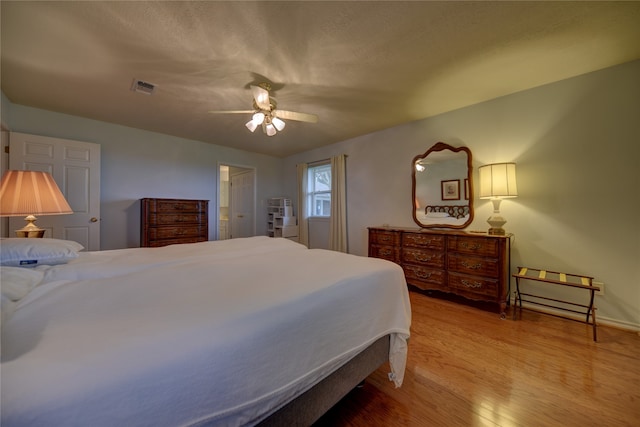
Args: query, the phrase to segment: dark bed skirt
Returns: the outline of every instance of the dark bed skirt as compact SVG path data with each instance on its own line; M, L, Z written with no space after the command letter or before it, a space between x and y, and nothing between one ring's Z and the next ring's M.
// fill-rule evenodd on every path
M310 389L281 408L258 425L262 427L273 426L310 426L348 393L382 365L389 360L390 338L388 335L379 339L333 373Z

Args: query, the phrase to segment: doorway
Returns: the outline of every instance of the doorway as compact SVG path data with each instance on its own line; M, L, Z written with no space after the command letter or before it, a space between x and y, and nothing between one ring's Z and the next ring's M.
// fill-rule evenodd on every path
M254 168L224 164L219 164L218 203L218 240L224 240L234 238L255 236L256 176Z

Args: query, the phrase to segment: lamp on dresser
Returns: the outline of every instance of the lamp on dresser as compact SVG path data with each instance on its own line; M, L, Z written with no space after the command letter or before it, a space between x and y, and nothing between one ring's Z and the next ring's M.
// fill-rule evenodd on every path
M505 235L505 231L502 226L507 222L500 214L500 203L503 198L511 198L518 197L516 179L516 163L496 163L482 166L479 169L480 190L479 195L479 199L490 199L493 204L493 213L487 221L491 226L487 233L493 235Z
M38 227L35 223L37 219L35 215L49 215L72 214L72 210L52 176L48 172L15 170L10 170L5 173L0 184L0 216L26 216L27 225L16 232L16 237L34 237L39 238L43 237L46 230Z

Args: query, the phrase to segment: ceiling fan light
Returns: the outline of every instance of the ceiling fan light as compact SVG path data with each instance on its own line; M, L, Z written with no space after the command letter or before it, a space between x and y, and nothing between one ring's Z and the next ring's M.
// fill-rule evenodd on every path
M268 136L272 136L276 134L276 127L272 124L267 124L265 128L266 133Z
M258 112L254 114L252 120L255 124L257 126L263 123L263 122L265 118L265 114L262 112Z
M286 125L284 121L276 117L273 117L272 119L272 123L278 131L282 131Z
M245 126L252 132L254 132L258 125L252 120L251 120L247 122Z
M267 86L263 87L263 85L255 86L257 85L251 85L251 88L255 102L259 108L264 109L269 107L270 103L270 99L269 90L265 87L269 87Z

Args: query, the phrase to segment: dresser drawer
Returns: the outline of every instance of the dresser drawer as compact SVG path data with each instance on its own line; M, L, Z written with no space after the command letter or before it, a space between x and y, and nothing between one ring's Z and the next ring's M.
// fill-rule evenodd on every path
M477 295L481 299L484 297L489 297L493 300L500 296L499 293L499 279L495 279L461 274L453 272L449 272L448 279L448 286L458 294L472 298Z
M479 275L497 278L500 277L500 263L498 259L492 258L475 257L453 253L449 253L447 265L449 270L474 275Z
M148 235L151 240L164 239L185 238L202 237L204 231L203 227L199 226L187 226L183 227L177 226L169 226L165 227L150 227L148 230Z
M205 221L204 214L198 213L149 213L149 225L164 225L187 224L200 224Z
M398 263L398 249L392 246L380 245L370 245L369 250L369 256L372 257L384 259Z
M499 257L499 241L495 239L478 238L463 236L449 236L447 245L448 251L492 257Z
M390 230L369 230L369 243L375 245L381 245L400 246L400 233Z
M206 201L194 200L182 200L160 199L149 200L149 210L158 213L187 212L205 212L207 204Z
M445 249L445 235L440 235L417 233L404 233L402 237L402 247L414 247L423 248L441 251Z
M438 252L404 247L402 250L402 262L405 263L420 264L426 266L440 269L444 269L445 264L444 262L445 256L444 252Z
M444 289L446 286L446 275L444 270L432 269L424 266L407 264L402 265L407 283L423 288L430 289ZM421 284L428 284L432 286L421 286Z

